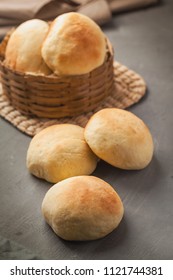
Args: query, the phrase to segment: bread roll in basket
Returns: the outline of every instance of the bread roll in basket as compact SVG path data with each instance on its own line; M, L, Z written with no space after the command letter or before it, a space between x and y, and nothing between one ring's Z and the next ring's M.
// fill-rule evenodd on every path
M83 41L77 38L72 48L75 53L76 59L78 64L85 58L86 69L89 69L86 62L89 61L93 68L91 71L85 73L84 68L81 67L82 71L82 75L76 71L72 74L60 73L54 69L56 65L54 65L57 57L51 56L51 52L52 48L56 49L55 45L51 45L52 41L46 41L47 37L43 42L46 46L43 50L42 54L47 66L52 68L49 75L48 71L43 73L41 71L36 73L29 71L23 71L16 69L17 62L10 64L6 58L6 48L14 30L11 33L7 34L0 46L0 61L1 81L4 93L12 105L14 107L24 114L38 117L49 118L54 118L69 117L79 115L97 108L100 103L115 90L113 76L113 49L109 41L103 33L105 44L105 52L103 61L100 66L93 67L93 59L98 58L94 48L100 46L97 46L94 35L90 36L90 29L94 30L93 25L100 29L92 20L82 15L75 13L69 13L60 16L53 21L50 25L50 30L47 35L48 36L57 25L53 22L58 19L61 25L58 32L59 38L65 40L62 35L64 27L66 41L70 40L70 35L68 35L68 30L65 17L73 17L73 22L75 22L75 16L79 22L79 20L84 18L84 24L81 25L84 30L85 38L89 37L89 40ZM61 67L65 63L64 56L58 59L61 63ZM58 43L62 50L61 42L55 40L55 44ZM87 56L88 49L94 56L91 55ZM74 55L71 55L71 60L72 58L75 64ZM29 30L28 33L24 32L26 37L29 36ZM82 52L77 43L80 47L83 42ZM92 44L93 39L93 46L86 43L90 42ZM73 31L77 32L74 26ZM75 66L70 69L77 69ZM65 45L63 49L67 49ZM87 52L85 56L84 50ZM77 21L77 23L80 28L80 25ZM82 38L82 33L79 34ZM88 30L85 29L89 26Z

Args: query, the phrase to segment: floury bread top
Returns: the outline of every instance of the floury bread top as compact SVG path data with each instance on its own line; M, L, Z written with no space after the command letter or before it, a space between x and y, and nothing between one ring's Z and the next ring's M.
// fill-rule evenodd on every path
M40 74L47 75L51 73L51 71L46 64L43 59L41 55L41 48L44 40L47 34L49 27L48 23L44 21L37 19L32 19L34 20L29 20L23 23L17 27L10 37L6 48L5 57L5 64L12 69L26 73Z
M71 13L63 14L55 19L52 23L48 34L44 42L42 49L42 55L45 61L52 71L58 74L67 75L78 75L87 73L98 67L103 64L105 58L106 50L106 46L105 37L99 26L93 21L89 18L83 15L76 13Z
M5 56L5 64L12 69L26 73L39 74L48 75L52 73L60 75L79 75L88 73L104 63L106 52L106 45L105 36L98 25L92 20L86 16L73 12L56 17L51 24L49 24L42 20L36 19L28 20L17 27L11 35L7 45Z

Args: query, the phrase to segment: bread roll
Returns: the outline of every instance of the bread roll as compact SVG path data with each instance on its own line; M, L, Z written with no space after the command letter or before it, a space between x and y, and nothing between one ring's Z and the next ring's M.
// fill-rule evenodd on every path
M51 71L45 63L41 55L41 49L43 41L48 31L49 27L47 23L41 20L37 19L33 19L25 22L18 26L12 34L9 40L6 48L5 57L5 64L9 67L15 70L27 73L38 74L44 74L46 75L51 73Z
M124 110L112 108L108 108L101 110L91 117L85 129L84 135L85 139L92 150L97 156L112 165L119 168L126 169L141 169L147 166L150 162L152 158L153 154L153 142L152 137L149 130L142 120L140 119L132 113Z
M69 124L61 124L57 125L54 125L44 129L35 136L31 141L28 149L27 156L27 166L30 172L37 177L42 178L50 182L55 183L69 177L77 175L88 175L92 173L96 167L97 163L97 158L93 153L87 144L84 139L84 129L80 126Z
M106 182L94 176L76 176L62 181L54 185L46 194L42 204L42 212L46 221L52 228L57 235L66 240L70 240L81 241L98 239L104 237L115 229L119 224L123 216L124 210L122 201L114 189Z
M57 17L52 23L48 34L42 48L42 55L46 63L56 74L65 75L69 75L84 74L89 72L101 65L104 62L106 51L105 37L99 26L96 23L86 16L73 12L67 13Z

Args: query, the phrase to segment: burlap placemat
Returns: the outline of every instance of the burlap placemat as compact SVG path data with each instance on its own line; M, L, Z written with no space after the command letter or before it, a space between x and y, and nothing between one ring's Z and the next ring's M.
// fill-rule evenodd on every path
M24 115L13 107L6 98L3 94L1 84L0 85L0 115L21 131L30 136L33 136L37 133L42 129L46 127L54 124L67 123L76 124L84 127L88 121L91 116L97 111L103 108L114 107L124 109L138 102L144 95L146 91L146 86L145 82L142 77L133 71L129 69L125 66L117 62L114 62L114 73L115 91L100 104L101 105L91 112L83 114L78 116L72 117L68 117L57 119L50 119L38 118L34 117L32 118Z

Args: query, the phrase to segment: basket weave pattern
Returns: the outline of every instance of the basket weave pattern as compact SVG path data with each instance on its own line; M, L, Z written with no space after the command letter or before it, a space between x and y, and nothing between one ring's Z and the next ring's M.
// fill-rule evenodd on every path
M3 91L14 108L18 109L21 113L33 116L49 118L58 118L75 116L85 112L88 112L94 109L108 96L115 90L113 78L113 50L111 44L107 41L107 50L104 63L99 67L87 74L71 76L58 76L53 74L48 76L25 74L11 69L5 66L4 59L4 53L0 52L1 61L0 62L1 80Z
M146 84L142 77L136 73L120 63L116 62L113 63L113 53L111 45L108 40L108 47L107 56L104 64L87 75L81 75L80 78L83 78L83 81L79 79L79 76L68 77L64 77L65 81L61 83L58 77L39 77L39 82L37 76L29 75L24 75L11 70L4 66L4 56L7 42L11 33L11 31L4 39L0 46L0 73L2 84L0 82L0 116L9 122L21 131L29 136L33 136L44 128L54 124L67 123L76 124L84 127L92 115L99 110L103 108L110 108L114 107L124 109L138 102L146 94ZM69 85L70 81L76 91L72 92L72 97L68 94L65 96L67 101L70 101L70 106L66 106L66 110L63 103L58 103L55 114L51 111L56 109L53 106L55 99L62 102L62 96L64 93L63 87L69 90ZM69 112L73 105L76 113L77 107L82 111L79 115L65 116L59 117L62 113L61 107L63 104L63 112ZM51 112L52 118L41 117L33 116L34 112L41 114L43 113L43 109L48 109L48 114ZM57 83L57 81L60 90L58 94L56 90L52 90ZM100 92L101 85L106 89L102 96ZM47 91L47 87L50 87L49 95L46 99ZM94 95L90 93L93 86L94 90ZM76 95L74 101L72 102L73 93ZM41 104L35 104L37 99ZM42 108L38 110L38 105ZM83 92L84 96L80 96ZM20 107L18 110L18 103ZM31 87L33 91L31 92ZM22 102L20 101L22 97Z
M33 136L37 133L44 128L54 124L67 123L76 124L84 127L87 123L89 119L94 113L103 108L109 108L114 107L124 109L138 102L145 94L146 90L146 86L145 82L141 76L136 73L120 63L116 62L114 65L114 81L115 89L110 96L106 97L104 101L95 109L87 113L83 113L78 116L58 118L53 119L33 117L28 116L23 114L12 106L6 96L3 94L1 84L0 85L0 115L20 130L28 135Z

